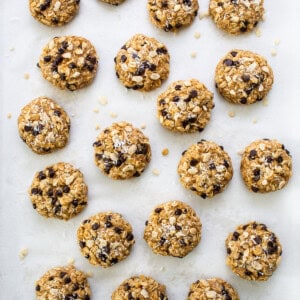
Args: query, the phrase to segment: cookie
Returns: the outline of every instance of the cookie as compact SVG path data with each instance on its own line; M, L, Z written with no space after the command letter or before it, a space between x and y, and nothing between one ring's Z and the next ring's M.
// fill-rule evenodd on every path
M44 154L52 152L57 149L63 148L67 143L69 138L70 124L70 119L65 110L54 101L47 97L40 97L33 100L22 108L21 112L18 118L18 124L19 134L21 138L29 147L33 151L38 154Z
M198 0L180 0L176 1L158 0L148 0L147 6L151 22L156 26L161 29L167 32L170 31L175 32L179 30L180 28L189 26L197 15L199 7Z
M67 220L75 216L83 210L87 204L87 200L88 188L84 181L83 174L69 163L60 162L55 164L48 166L43 170L36 173L28 192L34 209L40 214L45 217Z
M182 258L188 254L199 244L201 237L201 231L202 225L199 218L194 210L188 205L180 201L171 201L159 205L152 211L150 217L146 222L146 226L144 232L144 238L154 253L166 256L170 256Z
M241 225L236 228L234 232L229 234L226 240L227 257L226 262L233 272L242 278L248 280L267 281L276 269L281 259L282 251L282 247L276 235L268 229L266 225L254 222L251 222L245 225Z
M135 242L131 225L119 213L107 212L101 212L83 221L77 231L77 237L81 252L85 258L87 258L92 265L98 265L107 268L125 259L130 253L131 249Z
M220 146L213 142L202 140L201 141L191 146L185 151L183 152L177 169L180 179L181 184L186 188L191 190L203 198L211 198L217 194L221 193L227 186L233 175L232 163L230 157L224 150L223 146Z
M100 0L103 2L113 5L117 6L125 1L126 0Z
M30 11L33 17L40 22L45 25L50 26L62 26L70 22L75 16L78 13L80 0L58 0L54 1L48 0L29 0L29 5Z
M292 159L289 151L285 147L284 145L275 140L263 139L265 140L256 140L246 147L242 156L240 169L244 182L248 189L254 192L265 193L279 190L286 186L292 174Z
M210 119L211 110L214 108L213 95L202 83L195 79L189 80L181 80L174 82L168 87L166 91L159 95L157 99L157 116L161 124L168 129L174 131L184 133L191 133L199 131L200 133L205 127Z
M71 266L56 267L49 270L36 282L35 286L36 300L42 300L46 299L50 300L67 299L74 299L89 300L91 297L91 290L88 282L87 277L84 273L75 268L74 266L70 265Z
M98 60L96 51L93 45L85 38L76 36L64 36L62 37L55 37L45 46L40 57L38 65L41 69L42 74L45 79L55 86L61 89L67 89L71 91L83 88L91 84L96 74L98 66Z
M190 286L189 294L188 295L187 300L207 300L211 299L220 300L238 300L240 299L238 294L232 285L220 278L212 278L206 279L199 280L194 283Z
M209 8L209 12L211 16L217 27L231 34L240 34L251 31L257 26L258 22L263 20L264 10L264 0L221 0L223 1L215 0L210 0Z
M139 129L134 127L129 122L120 122L118 123L114 123L99 134L96 140L93 144L94 150L94 160L97 167L106 175L113 179L127 179L140 176L148 164L151 158L151 149L149 139Z
M168 300L166 292L166 287L158 282L152 278L148 276L141 275L139 276L135 276L125 280L122 283L113 293L110 300L125 300L130 299L135 300L139 299L140 300L149 300L147 299L156 300Z
M115 66L116 74L119 79L126 88L141 91L149 91L160 87L163 81L168 78L169 72L169 65L170 57L167 49L164 44L161 43L155 39L141 34L136 34L120 49L115 58Z
M264 58L258 54L248 51L234 49L226 54L220 61L217 66L215 72L215 79L216 87L220 94L228 101L237 104L251 104L264 99L272 87L274 79L272 70L265 58Z

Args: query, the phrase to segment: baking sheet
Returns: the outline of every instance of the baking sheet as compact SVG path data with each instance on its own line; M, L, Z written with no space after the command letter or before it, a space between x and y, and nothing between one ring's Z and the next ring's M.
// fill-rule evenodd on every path
M226 279L237 289L242 299L300 299L300 261L299 257L300 241L300 207L299 203L300 161L299 123L300 103L299 48L298 44L300 1L290 0L288 6L281 1L265 1L266 12L265 21L259 24L261 36L257 36L254 32L243 36L231 37L218 30L208 17L201 20L197 17L192 26L175 34L162 32L149 23L146 8L146 1L128 0L120 7L112 7L97 0L81 1L79 15L68 25L61 28L47 28L30 17L27 1L12 0L0 2L1 41L0 58L1 63L0 94L1 169L0 252L1 262L0 275L0 299L34 299L34 283L45 271L54 266L67 264L73 258L77 267L94 275L89 279L94 299L110 299L111 292L127 277L138 274L150 275L167 286L169 299L185 299L190 284L200 278L216 276ZM95 128L98 124L102 129L114 122L126 120L137 126L146 125L145 134L150 138L153 155L150 165L141 177L126 181L113 181L101 173L94 165L92 144L99 132ZM33 210L27 194L27 190L36 171L58 161L70 162L83 171L89 188L89 205L81 214L67 222L42 218ZM223 101L215 91L213 79L214 69L219 59L232 48L247 49L263 54L272 66L275 76L274 86L268 97L268 104L259 103L251 106L236 106ZM254 220L265 223L278 235L283 247L282 263L268 282L255 283L243 280L234 275L225 264L224 240L237 225ZM94 44L100 57L100 66L96 79L90 87L76 92L60 91L44 80L36 66L42 48L53 36L70 35L83 35ZM203 224L202 241L192 253L182 259L154 255L142 239L144 223L154 205L177 198L188 203L196 210ZM155 115L155 99L173 80L197 78L215 93L215 106L210 123L202 134L182 135L172 133L161 127ZM166 44L171 56L170 76L162 87L152 92L144 93L126 90L115 77L113 58L125 41L138 32L154 37ZM108 210L121 212L133 226L136 243L130 256L122 262L108 269L93 267L80 253L76 240L76 230L82 220L95 213ZM223 145L232 158L235 174L227 190L210 201L201 199L181 186L178 180L176 169L182 151L201 138L214 141ZM294 174L286 188L275 193L260 195L248 192L242 183L239 172L240 156L236 153L254 140L265 137L276 138L286 145L293 156ZM42 95L50 96L66 109L71 117L72 124L70 142L66 148L50 155L38 156L30 151L20 139L17 130L17 118L21 108L32 99ZM200 13L207 11L209 1L199 0ZM18 256L22 248L28 248L28 255L21 261ZM171 152L166 158L161 155L162 148L168 148ZM102 97L106 97L109 103L104 106L98 102ZM199 39L193 38L196 31L202 35ZM235 118L228 117L228 112L235 112ZM159 170L159 177L152 173L153 169ZM190 57L192 52L198 55L194 58ZM275 40L281 40L279 45L274 44ZM277 56L271 55L276 50Z

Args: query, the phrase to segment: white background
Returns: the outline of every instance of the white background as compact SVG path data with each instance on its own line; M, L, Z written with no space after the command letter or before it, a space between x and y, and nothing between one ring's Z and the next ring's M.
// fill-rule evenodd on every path
M0 2L1 41L0 48L1 75L0 80L1 183L0 224L1 239L0 246L0 299L34 299L34 282L49 268L67 263L70 258L75 258L75 266L87 272L93 272L94 276L89 279L94 299L110 299L111 292L127 277L138 274L150 275L167 286L169 299L179 300L186 298L190 284L200 278L219 276L229 281L239 292L241 299L258 300L300 299L300 207L299 203L300 161L299 116L300 112L299 31L300 2L296 0L286 2L277 0L265 1L265 21L259 24L263 36L258 37L253 33L241 36L230 36L217 29L209 17L201 20L197 17L191 26L177 34L163 32L153 26L148 19L145 0L128 0L120 7L113 7L96 0L81 1L79 14L70 24L62 28L49 28L35 21L30 15L27 1L11 0ZM144 132L150 138L153 155L150 165L141 177L126 181L113 181L101 173L93 163L93 143L99 131L94 129L97 124L104 128L113 122L125 119L139 128L144 122L147 126ZM35 172L57 161L70 162L82 170L89 188L89 205L82 213L68 222L43 218L33 210L27 191ZM213 79L215 66L221 57L232 48L246 49L260 53L267 58L275 73L275 83L268 97L268 107L260 103L250 106L238 106L225 102L216 92ZM253 220L266 223L278 236L283 246L282 263L268 282L249 282L239 278L225 265L225 249L224 242L229 232L238 225ZM36 65L43 46L53 37L62 35L81 35L89 39L95 46L100 57L100 66L96 79L90 87L76 92L61 91L51 85L43 79ZM196 210L203 224L202 241L192 253L182 259L154 255L142 238L145 221L154 205L177 198L188 203ZM202 134L183 135L172 133L161 127L156 117L156 98L173 80L194 78L201 80L215 95L215 106L211 121ZM170 78L161 88L149 93L126 90L115 77L113 59L119 48L135 33L142 33L156 38L167 45L171 58ZM92 266L80 253L76 240L76 231L81 221L91 215L106 210L121 212L133 226L136 243L130 256L122 262L108 269ZM222 145L232 158L235 174L227 190L210 201L202 199L180 185L176 169L182 151L201 138L214 141ZM293 156L294 175L285 189L264 195L251 193L244 186L239 173L240 156L236 153L255 139L266 138L275 138L284 143ZM43 156L35 155L19 138L17 128L17 118L21 108L32 99L43 95L51 97L64 107L71 117L72 123L70 141L65 149ZM28 248L28 256L22 261L17 257L21 248ZM200 12L207 11L208 1L200 0ZM109 103L103 107L99 102L100 97L107 97ZM161 155L162 148L169 148L170 153L166 158ZM156 167L161 172L158 177L151 173ZM194 32L201 32L201 39L194 39ZM237 113L233 119L228 116L229 110ZM273 48L277 50L277 57L270 56ZM23 76L26 72L31 76L27 81ZM119 115L114 119L110 116L112 112ZM198 53L196 58L190 57L192 52ZM273 45L278 38L281 44Z

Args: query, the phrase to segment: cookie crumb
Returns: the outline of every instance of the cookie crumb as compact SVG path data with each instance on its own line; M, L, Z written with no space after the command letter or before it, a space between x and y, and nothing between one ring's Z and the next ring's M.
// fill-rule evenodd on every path
M92 271L89 271L85 273L88 278L94 277L92 276L94 275Z
M277 46L280 44L280 40L278 39L277 38L274 42L274 45Z
M237 151L237 154L241 156L242 155L243 155L244 150L241 149Z
M20 250L19 255L19 259L22 260L28 255L28 249L26 248L24 248Z
M191 52L191 54L190 54L192 58L196 58L197 54L197 52Z
M99 103L104 106L107 105L108 101L106 97L102 96L104 97L100 97Z
M228 114L228 116L232 118L236 116L234 115L236 115L234 111L229 111Z
M28 73L24 73L24 79L27 80L30 78L30 74Z
M99 130L101 128L99 124L96 124L95 129L95 130Z
M260 28L258 28L255 30L255 34L257 37L261 37L262 33Z
M8 119L11 119L12 115L12 113L8 113L7 116Z
M159 176L160 175L160 171L159 170L155 168L155 169L152 170L153 175Z
M169 153L169 149L168 148L164 148L161 153L162 153L163 156L167 156Z
M262 102L263 106L268 106L269 102L268 104L268 98L265 98Z
M75 263L75 259L73 258L69 258L67 262L69 265L73 265Z
M110 117L115 118L117 118L118 115L116 113L112 112L110 113Z
M199 19L201 20L209 16L209 12L207 11L203 12L202 11L199 15Z
M99 109L96 108L94 109L93 110L94 113L99 113Z
M142 128L140 129L146 129L146 124L142 124L140 127Z
M271 54L272 56L276 56L277 55L277 51L273 48L272 50L271 48Z
M201 35L199 32L195 32L194 34L194 38L197 39L198 39L202 36Z
M12 52L16 49L13 47L12 47L8 50L11 52Z
M256 124L258 122L257 118L254 118L253 120L253 124Z

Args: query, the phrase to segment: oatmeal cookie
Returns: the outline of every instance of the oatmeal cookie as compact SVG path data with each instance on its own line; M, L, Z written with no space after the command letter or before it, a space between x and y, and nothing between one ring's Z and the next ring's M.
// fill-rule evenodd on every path
M117 6L125 1L126 0L100 0L103 2L113 5Z

